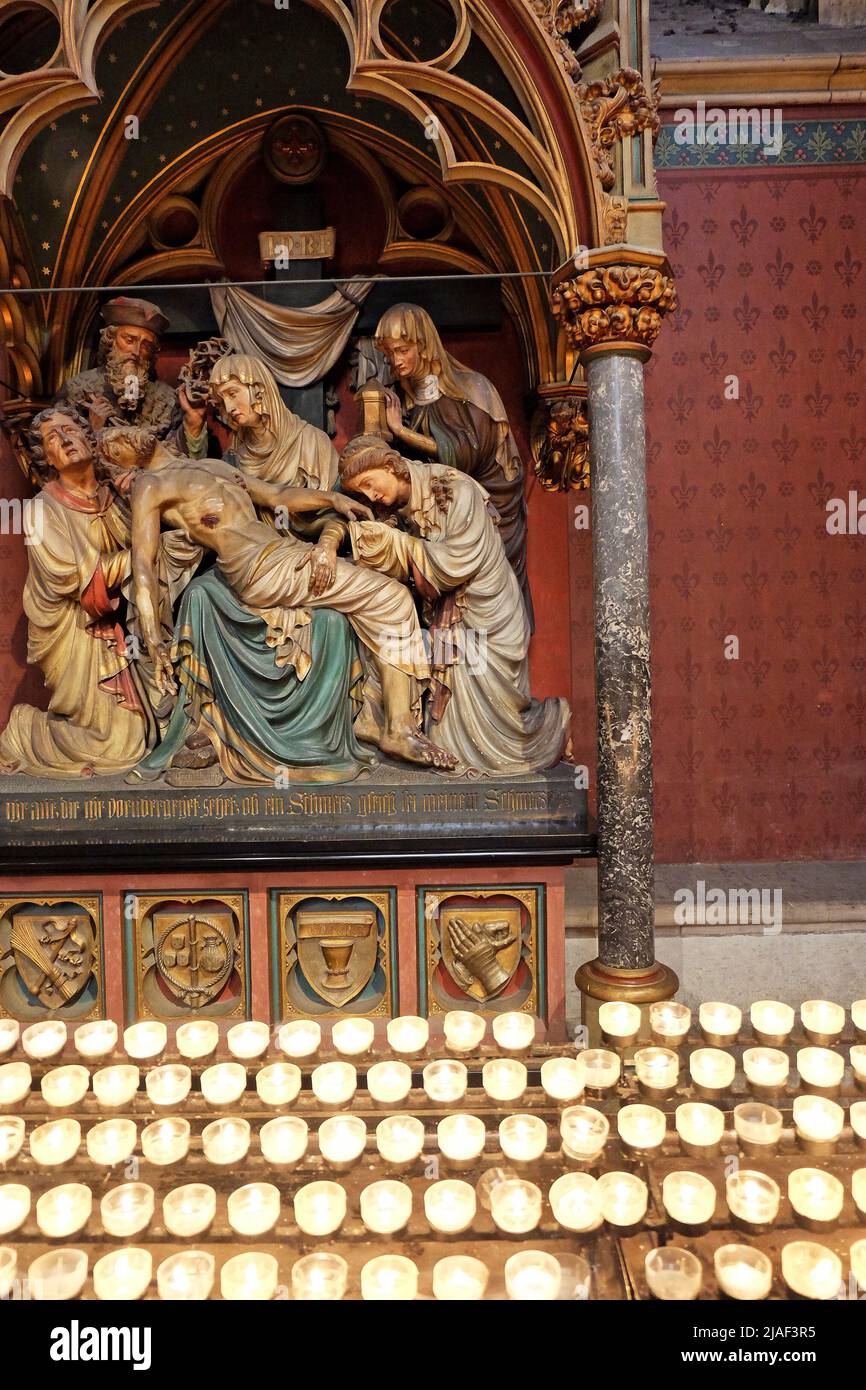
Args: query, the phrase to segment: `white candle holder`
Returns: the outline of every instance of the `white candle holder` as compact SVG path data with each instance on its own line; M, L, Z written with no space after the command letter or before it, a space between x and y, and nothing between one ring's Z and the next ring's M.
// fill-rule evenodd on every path
M50 1059L58 1055L66 1045L68 1034L66 1024L59 1020L45 1020L27 1027L21 1035L21 1045L26 1055L32 1059L41 1061Z
M259 1058L267 1051L270 1041L270 1028L265 1022L245 1021L235 1025L228 1030L226 1041L228 1049L232 1056L241 1061L247 1061Z
M722 1002L714 1001L701 1004L699 1008L699 1022L705 1041L712 1047L724 1048L736 1042L742 1026L742 1012L738 1007Z
M542 1194L538 1186L519 1177L498 1182L491 1190L491 1214L497 1227L506 1234L526 1234L536 1229L541 1220Z
M135 1061L152 1060L162 1055L167 1045L167 1028L164 1023L154 1020L135 1023L125 1029L124 1036L124 1048L128 1057Z
M471 1168L483 1153L486 1139L486 1130L484 1121L472 1115L459 1114L445 1117L437 1125L437 1135L439 1150L451 1168L459 1171L465 1169Z
M181 1025L176 1029L175 1042L178 1053L187 1060L202 1060L213 1055L219 1042L219 1027L213 1020L192 1020Z
M298 1098L302 1083L302 1072L297 1065L290 1063L273 1063L258 1070L256 1077L256 1090L261 1101L265 1104L276 1107L282 1107L290 1105Z
M318 1135L319 1150L328 1166L338 1172L349 1171L364 1155L367 1134L365 1121L359 1117L351 1115L339 1115L323 1121L319 1128Z
M67 1109L80 1104L87 1092L90 1082L90 1073L87 1068L77 1064L71 1064L52 1069L43 1075L40 1088L43 1100L51 1109Z
M472 1225L476 1211L476 1196L474 1188L466 1182L455 1178L433 1182L424 1192L425 1217L431 1229L443 1235L450 1236L460 1235Z
M866 1216L866 1168L859 1168L852 1173L851 1184L852 1195L857 1209L861 1216Z
M276 1293L278 1281L278 1263L275 1257L269 1253L251 1251L234 1256L223 1264L220 1274L220 1287L222 1298L228 1301L270 1301Z
M844 1076L844 1057L824 1047L809 1047L798 1050L796 1055L797 1065L801 1087L811 1094L833 1098L839 1094Z
M19 1116L1 1116L0 1121L0 1168L15 1159L23 1146L25 1134L25 1123L23 1118Z
M548 1196L554 1218L563 1229L580 1233L590 1232L598 1228L602 1223L601 1204L597 1179L586 1173L569 1173L559 1178L551 1185Z
M7 1236L19 1230L28 1216L31 1205L31 1196L30 1189L22 1184L9 1183L0 1185L0 1236Z
M109 1168L125 1162L134 1152L137 1141L137 1128L133 1121L123 1118L116 1118L101 1122L90 1128L85 1140L87 1154L93 1163Z
M316 1236L331 1235L339 1229L345 1219L347 1207L346 1193L342 1185L331 1181L315 1181L299 1188L294 1197L294 1210L296 1225L306 1234Z
M153 1262L151 1253L147 1249L125 1248L105 1255L94 1264L92 1273L95 1294L98 1299L112 1301L135 1301L143 1297L151 1282Z
M782 1113L774 1107L758 1102L746 1102L735 1107L733 1113L734 1127L740 1149L747 1157L764 1158L775 1154L781 1137L784 1122Z
M708 1229L716 1209L717 1197L715 1186L708 1178L694 1172L675 1172L665 1175L662 1185L663 1205L675 1227L693 1233Z
M132 1182L123 1184L109 1191L101 1198L100 1213L103 1230L113 1237L125 1239L138 1235L146 1229L152 1219L155 1205L154 1189L147 1183Z
M603 1097L618 1086L621 1074L621 1059L617 1053L606 1049L589 1049L579 1054L584 1071L587 1094L594 1097Z
M682 1151L689 1156L703 1158L710 1158L718 1155L725 1127L725 1115L718 1107L702 1102L687 1102L678 1106L675 1112L675 1124Z
M159 1120L145 1127L141 1134L142 1151L146 1161L156 1166L167 1166L183 1161L189 1150L191 1127L189 1121L179 1117L173 1117Z
M203 1301L209 1298L215 1279L215 1259L209 1252L197 1251L182 1251L162 1261L157 1270L157 1286L161 1301Z
M30 1154L39 1167L57 1167L70 1161L77 1154L81 1140L81 1124L70 1116L50 1121L35 1128L30 1135Z
M88 1269L88 1258L85 1252L70 1248L62 1248L49 1251L38 1257L30 1264L27 1279L30 1296L37 1301L69 1301L78 1297L86 1281Z
M430 1100L440 1104L455 1104L464 1098L468 1082L468 1074L466 1066L461 1062L449 1059L431 1062L423 1068L422 1076L424 1089Z
M99 1106L104 1109L128 1106L138 1091L140 1080L139 1067L131 1065L119 1064L103 1068L92 1075L92 1087Z
M540 1117L529 1114L517 1114L505 1117L499 1124L499 1142L503 1153L516 1164L525 1165L538 1161L544 1154L547 1144L548 1131L546 1123Z
M841 1135L844 1124L844 1109L832 1099L812 1095L795 1097L792 1107L793 1119L798 1143L803 1151L814 1156L826 1157L832 1155Z
M531 1015L515 1011L511 1011L495 1015L492 1020L491 1026L495 1042L505 1052L512 1055L524 1055L530 1050L535 1040L537 1020Z
M272 1231L277 1223L280 1213L280 1190L271 1183L254 1182L245 1185L230 1193L227 1200L227 1214L229 1225L240 1236L257 1237Z
M383 1255L367 1262L361 1269L361 1287L362 1299L366 1301L411 1301L417 1297L418 1272L414 1262L405 1257L397 1255Z
M851 1011L852 1022L857 1036L862 1040L866 1040L866 998L852 1002Z
M540 1068L540 1078L543 1090L548 1097L561 1105L571 1105L578 1101L583 1094L585 1086L585 1074L583 1064L580 1058L557 1057L546 1060Z
M419 1016L400 1016L389 1021L386 1031L389 1048L400 1056L416 1057L423 1054L427 1046L429 1038L429 1025L428 1020Z
M857 1148L866 1148L866 1101L851 1103L849 1110L849 1119Z
M666 1118L664 1113L653 1106L638 1104L630 1104L621 1108L617 1115L617 1126L620 1139L625 1149L633 1155L651 1154L662 1147L666 1132Z
M698 1298L702 1283L703 1271L700 1259L690 1251L674 1245L668 1245L649 1251L645 1259L645 1273L648 1287L654 1298L663 1301L691 1301Z
M18 1043L20 1035L20 1023L13 1019L0 1019L0 1057L5 1056L12 1052Z
M176 1106L182 1104L188 1095L191 1087L191 1071L188 1066L180 1064L171 1064L152 1069L146 1074L145 1082L147 1095L152 1104L159 1107Z
M570 1161L585 1164L592 1164L602 1156L609 1135L610 1125L606 1116L594 1108L585 1106L573 1106L563 1111L560 1118L560 1131L563 1155Z
M223 1108L237 1105L246 1090L247 1078L246 1068L239 1062L215 1064L207 1068L201 1073L200 1082L201 1090L205 1100L210 1106Z
M0 1246L0 1299L6 1299L11 1289L15 1278L17 1267L17 1250L12 1247L6 1247Z
M607 1225L621 1234L628 1234L640 1226L645 1216L648 1202L648 1190L644 1181L633 1174L621 1171L612 1171L604 1174L597 1180L602 1216Z
M412 1190L406 1183L393 1180L380 1180L365 1187L360 1193L360 1210L361 1218L367 1230L379 1235L392 1235L405 1230L411 1216L413 1203Z
M760 1250L752 1246L740 1244L727 1244L716 1249L714 1256L714 1270L719 1287L727 1297L740 1301L758 1301L768 1297L773 1284L773 1268L771 1260Z
M855 1083L860 1090L866 1090L866 1045L860 1044L849 1047L849 1058Z
M639 1048L634 1055L634 1064L640 1092L651 1100L667 1096L675 1090L678 1083L680 1063L677 1053L671 1049L663 1047Z
M758 1042L771 1047L778 1047L787 1041L794 1026L795 1016L793 1008L779 1001L769 1000L760 1000L752 1004L750 1011L750 1020L755 1037Z
M242 1118L232 1117L213 1121L202 1130L202 1145L205 1159L212 1164L223 1166L240 1162L245 1158L250 1146L251 1130L249 1122Z
M49 1189L38 1198L36 1205L36 1222L41 1235L51 1239L68 1239L81 1232L89 1220L92 1208L92 1192L87 1185L80 1183L68 1183Z
M483 1041L486 1031L486 1019L481 1015L467 1011L451 1011L444 1016L443 1025L447 1050L455 1055L466 1055L476 1052Z
M412 1072L407 1063L400 1061L383 1061L369 1067L366 1077L368 1094L377 1105L393 1105L406 1099L412 1088Z
M513 1058L497 1058L484 1063L482 1070L482 1084L486 1094L493 1100L504 1103L512 1103L520 1099L526 1090L528 1074L525 1064Z
M343 1056L358 1057L366 1055L370 1050L373 1044L375 1030L371 1020L364 1018L344 1018L332 1026L332 1043L337 1052Z
M800 1018L805 1033L810 1042L820 1047L828 1047L838 1040L845 1026L846 1017L844 1009L839 1005L827 1000L807 1000L800 1007Z
M30 1065L25 1062L8 1062L0 1066L0 1106L5 1110L13 1109L26 1100L30 1093L32 1081L32 1075Z
M697 1093L702 1096L714 1098L732 1087L736 1071L736 1058L731 1054L715 1048L708 1047L694 1050L689 1057L689 1065L692 1082Z
M753 1094L761 1098L776 1099L783 1093L787 1085L790 1067L790 1062L787 1054L779 1049L764 1047L747 1048L743 1053L743 1066L747 1082Z
M781 1265L783 1278L789 1289L801 1298L816 1300L829 1300L838 1298L843 1287L843 1272L841 1260L828 1248L818 1243L806 1241L793 1241L784 1246L781 1253Z
M458 1255L442 1258L433 1267L433 1296L440 1301L478 1301L483 1299L489 1278L489 1271L482 1261L471 1256Z
M348 1264L341 1256L328 1252L315 1252L296 1261L292 1269L292 1296L295 1301L339 1301L344 1297L348 1281Z
M376 1140L378 1152L389 1167L396 1171L406 1171L416 1164L423 1151L425 1133L423 1123L412 1115L395 1115L381 1121L376 1128Z
M508 1298L515 1301L552 1301L558 1298L561 1286L561 1267L555 1257L545 1252L529 1250L517 1252L506 1261L504 1273Z
M621 1050L632 1046L637 1039L641 1028L642 1018L640 1008L633 1004L622 1001L608 1001L600 1005L598 1018L603 1040L611 1046Z
M311 1076L311 1086L316 1097L322 1104L337 1108L348 1105L353 1099L357 1086L357 1071L353 1064L342 1061L336 1061L323 1064L314 1069Z
M307 1151L309 1139L309 1129L306 1121L295 1115L276 1118L265 1123L258 1134L263 1156L270 1165L289 1171L300 1163Z
M849 1249L851 1272L860 1289L866 1293L866 1239L861 1239L852 1243Z
M650 1034L653 1042L661 1046L675 1048L682 1045L686 1042L691 1024L691 1010L684 1004L674 1001L662 1001L649 1005Z
M321 1045L321 1027L315 1020L298 1020L281 1025L277 1038L279 1049L294 1060L310 1058L317 1053Z
M100 1059L110 1055L116 1050L118 1042L118 1027L114 1021L106 1019L88 1021L75 1029L73 1036L74 1046L79 1055L88 1060Z
M791 1172L788 1177L788 1197L799 1224L810 1230L820 1232L829 1231L837 1225L842 1212L845 1194L843 1184L832 1174L816 1168L801 1168Z
M726 1179L726 1199L733 1222L739 1228L754 1234L768 1230L772 1227L778 1214L781 1195L779 1187L772 1178L760 1171L740 1169Z
M187 1239L203 1234L208 1231L214 1219L216 1207L216 1192L210 1185L199 1183L189 1183L169 1191L163 1199L163 1220L167 1231L177 1237Z

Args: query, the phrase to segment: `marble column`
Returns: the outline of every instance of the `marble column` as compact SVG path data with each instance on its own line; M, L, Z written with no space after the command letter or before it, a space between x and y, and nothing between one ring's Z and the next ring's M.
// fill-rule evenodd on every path
M589 253L587 270L560 280L553 292L553 309L584 364L587 376L592 517L597 739L598 890L598 957L578 971L577 982L583 997L583 1019L594 1036L598 1005L605 999L625 999L642 1005L674 995L679 984L674 973L655 960L651 705L648 552L643 368L665 312L674 306L674 287L665 258L625 246L610 246Z

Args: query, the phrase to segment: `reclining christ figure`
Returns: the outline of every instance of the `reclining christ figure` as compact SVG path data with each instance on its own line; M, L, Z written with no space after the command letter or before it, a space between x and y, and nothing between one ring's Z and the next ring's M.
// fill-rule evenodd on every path
M239 472L224 461L180 459L146 431L118 431L109 449L113 463L142 469L131 488L133 574L143 635L154 663L160 688L169 693L175 690L170 651L162 641L157 618L156 558L162 521L216 554L219 569L242 602L265 619L276 646L283 625L293 622L291 611L298 607L335 609L345 614L363 644L381 688L385 721L376 729L379 746L384 753L415 763L451 769L455 757L435 745L421 731L421 698L431 673L411 592L399 581L339 558L313 563L314 546L288 531L282 536L258 518L254 504L288 514L328 510L348 520L371 517L368 507L339 494L309 488L276 486Z

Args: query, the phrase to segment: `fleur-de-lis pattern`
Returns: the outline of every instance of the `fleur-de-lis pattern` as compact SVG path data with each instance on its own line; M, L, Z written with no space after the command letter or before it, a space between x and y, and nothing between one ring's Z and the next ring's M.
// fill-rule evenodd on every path
M710 170L677 171L673 161L659 176L668 251L674 257L681 308L660 335L646 372L650 506L656 849L662 861L860 856L866 838L866 536L828 534L826 505L831 498L866 497L866 273L866 171L854 169Z

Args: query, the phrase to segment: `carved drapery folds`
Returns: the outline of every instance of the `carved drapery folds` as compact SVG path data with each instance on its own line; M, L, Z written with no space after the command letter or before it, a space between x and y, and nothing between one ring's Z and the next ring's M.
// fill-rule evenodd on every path
M568 35L587 25L596 18L601 7L601 0L550 0L530 0L531 8L547 33L567 74L576 82L580 75L581 70L576 54L568 42Z
M596 265L559 283L552 292L552 307L555 319L564 326L570 345L584 357L593 350L612 349L635 351L648 356L660 328L663 316L676 307L676 290L669 266L665 258L631 255L623 248L624 255Z
M653 82L649 91L640 72L627 66L596 81L579 84L578 93L582 114L589 129L594 161L602 187L609 191L615 185L615 142L649 129L655 138L660 128L659 105L659 82Z
M532 422L531 435L531 450L534 470L540 484L546 491L562 491L579 490L589 486L589 427L586 410L586 386L556 383L539 389L539 403Z

